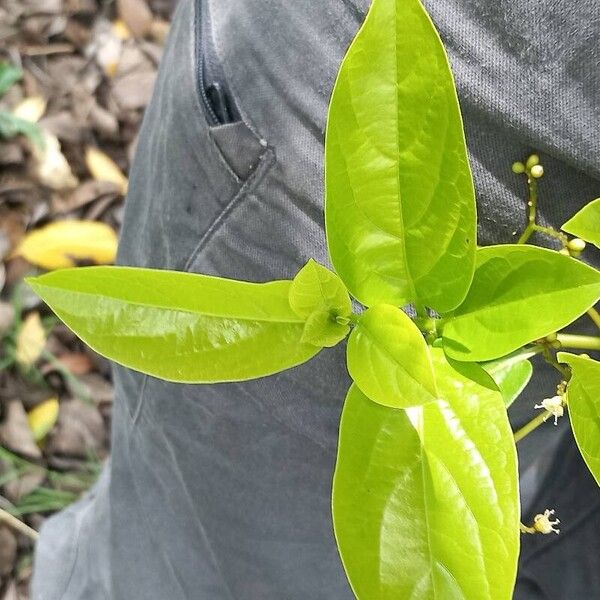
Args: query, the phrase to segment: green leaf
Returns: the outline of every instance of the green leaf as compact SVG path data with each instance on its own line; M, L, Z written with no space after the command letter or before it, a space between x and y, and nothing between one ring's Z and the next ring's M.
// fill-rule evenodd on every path
M600 248L600 197L585 206L579 211L569 220L562 226L563 230L591 243Z
M291 310L288 299L291 281L279 281L257 284L188 273L124 267L88 267L60 270L28 280L29 284L67 325L97 352L123 365L166 380L195 383L245 380L275 373L306 361L319 351L318 347L300 342L305 322Z
M23 74L21 70L8 63L2 62L0 65L0 97L15 83L21 78Z
M370 402L355 385L350 389L342 414L337 464L333 484L333 512L335 532L343 563L356 596L361 600L435 599L504 600L511 598L515 579L519 544L519 507L516 451L504 404L499 393L481 386L454 370L444 359L442 351L432 350L439 391L444 400L406 409L392 409ZM476 364L463 365L477 378L484 374Z
M585 461L596 481L600 486L600 363L588 357L564 352L559 352L557 356L559 362L568 364L572 371L572 377L567 386L567 398L568 412L576 442Z
M485 361L504 356L530 342L543 337L568 325L600 299L600 273L587 265L551 250L532 246L508 245L481 247L477 253L476 269L472 285L464 302L444 324L442 333L445 351L450 357L465 361Z
M497 360L481 364L481 367L491 376L503 397L506 407L509 407L521 393L530 381L534 369L528 359L536 354L534 351L526 353L519 352L502 358Z
M358 386L371 400L390 407L401 408L418 405L437 399L437 393L429 350L420 331L407 315L399 308L389 305L377 305L363 313L350 336L347 348L347 359L349 373Z
M44 144L43 138L38 125L29 121L16 117L12 113L5 111L0 111L0 137L8 139L16 136L22 134L28 137L33 142L40 147L43 148Z
M346 337L349 331L349 318L352 313L351 299L341 279L333 272L311 259L307 263L298 273L291 284L289 298L290 305L296 314L307 321L301 341L323 347L333 346Z
M325 157L326 193L325 211L328 246L334 267L354 296L368 307L382 302L399 306L415 301L445 313L460 304L468 289L472 277L476 239L474 194L457 97L446 54L433 24L418 0L374 0L364 23L344 59L335 85L328 115Z

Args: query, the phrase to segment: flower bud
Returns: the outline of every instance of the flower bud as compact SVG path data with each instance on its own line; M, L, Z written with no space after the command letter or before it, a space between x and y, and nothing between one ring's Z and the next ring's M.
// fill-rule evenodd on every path
M525 165L521 162L517 161L512 164L512 171L516 174L521 174L525 172Z
M539 157L537 154L533 154L527 159L526 163L526 167L529 171L530 170L535 166L539 164Z
M585 241L579 238L574 238L568 242L567 246L571 253L576 252L581 252L585 249L586 245Z
M531 176L537 179L542 177L544 173L544 170L542 165L537 164L533 166L532 166L530 170Z

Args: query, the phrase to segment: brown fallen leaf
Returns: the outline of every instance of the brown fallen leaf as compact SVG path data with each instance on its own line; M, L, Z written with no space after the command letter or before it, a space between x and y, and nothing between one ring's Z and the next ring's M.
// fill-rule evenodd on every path
M113 229L104 223L90 221L67 220L53 222L39 229L32 231L25 236L13 254L22 256L31 263L50 270L76 266L76 261L89 261L99 264L109 264L115 261L117 246L117 236Z
M149 31L153 20L153 16L145 0L117 0L117 10L120 17L124 22L135 37L144 37Z
M106 435L103 419L96 408L76 399L61 402L58 420L54 431L48 442L47 449L48 453L71 457L86 458L90 452L100 453L104 447Z
M117 184L122 194L126 194L128 184L128 180L121 170L111 158L103 152L97 148L90 146L86 148L85 159L86 164L90 172L94 178L99 181L107 181Z
M122 111L126 111L137 110L145 107L149 102L157 75L153 72L142 72L140 73L130 73L119 78L113 82L112 90L115 100Z
M15 565L17 554L17 541L15 536L11 530L5 525L0 525L0 577L5 577L11 573Z
M90 372L94 365L89 355L83 352L66 352L59 355L56 360L46 363L41 369L42 374L47 375L61 369L66 369L71 375L80 376Z
M115 183L108 181L103 181L89 180L84 182L66 197L58 196L54 197L52 201L52 212L55 214L71 212L80 208L104 196L116 196L120 195L120 186Z
M17 335L15 357L18 362L25 367L30 367L38 360L46 344L46 335L38 312L30 312L22 323Z
M36 459L41 458L41 453L39 448L35 442L27 420L27 415L20 400L14 399L6 403L4 422L0 426L0 440L2 445L14 452L29 458Z
M0 338L4 335L13 324L15 315L15 311L13 305L7 302L0 301Z
M33 466L17 478L11 479L4 484L3 489L5 495L12 503L16 502L39 487L46 477L46 471L41 467Z
M50 398L36 406L28 412L27 417L28 423L34 439L38 443L43 440L46 436L53 428L57 420L59 412L59 403L57 398Z

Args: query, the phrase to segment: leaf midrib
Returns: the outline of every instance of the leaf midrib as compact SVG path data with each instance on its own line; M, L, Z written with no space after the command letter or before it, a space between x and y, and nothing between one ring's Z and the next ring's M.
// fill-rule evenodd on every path
M137 307L183 313L198 316L246 321L279 323L282 324L302 324L306 321L299 317L292 319L270 319L268 315L252 316L227 315L215 313L209 310L193 310L180 307L166 306L158 304L151 304L140 301L123 300L109 295L88 292L74 291L68 291L62 288L47 286L38 283L35 287L49 289L55 292L71 295L78 295L96 299L96 301L100 298L124 305L132 305Z

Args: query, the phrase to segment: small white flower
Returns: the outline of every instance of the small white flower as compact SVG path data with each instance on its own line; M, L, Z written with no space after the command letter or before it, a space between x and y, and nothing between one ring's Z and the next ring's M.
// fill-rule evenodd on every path
M549 414L543 419L546 420L550 415L554 415L554 424L557 425L558 418L564 416L564 411L563 398L561 395L557 395L550 398L544 399L541 404L534 405L534 409L545 409Z
M551 522L550 518L555 512L555 510L546 509L543 514L539 514L535 515L533 528L540 533L545 534L549 534L553 532L559 534L560 530L553 527L561 522L558 518L552 521Z

